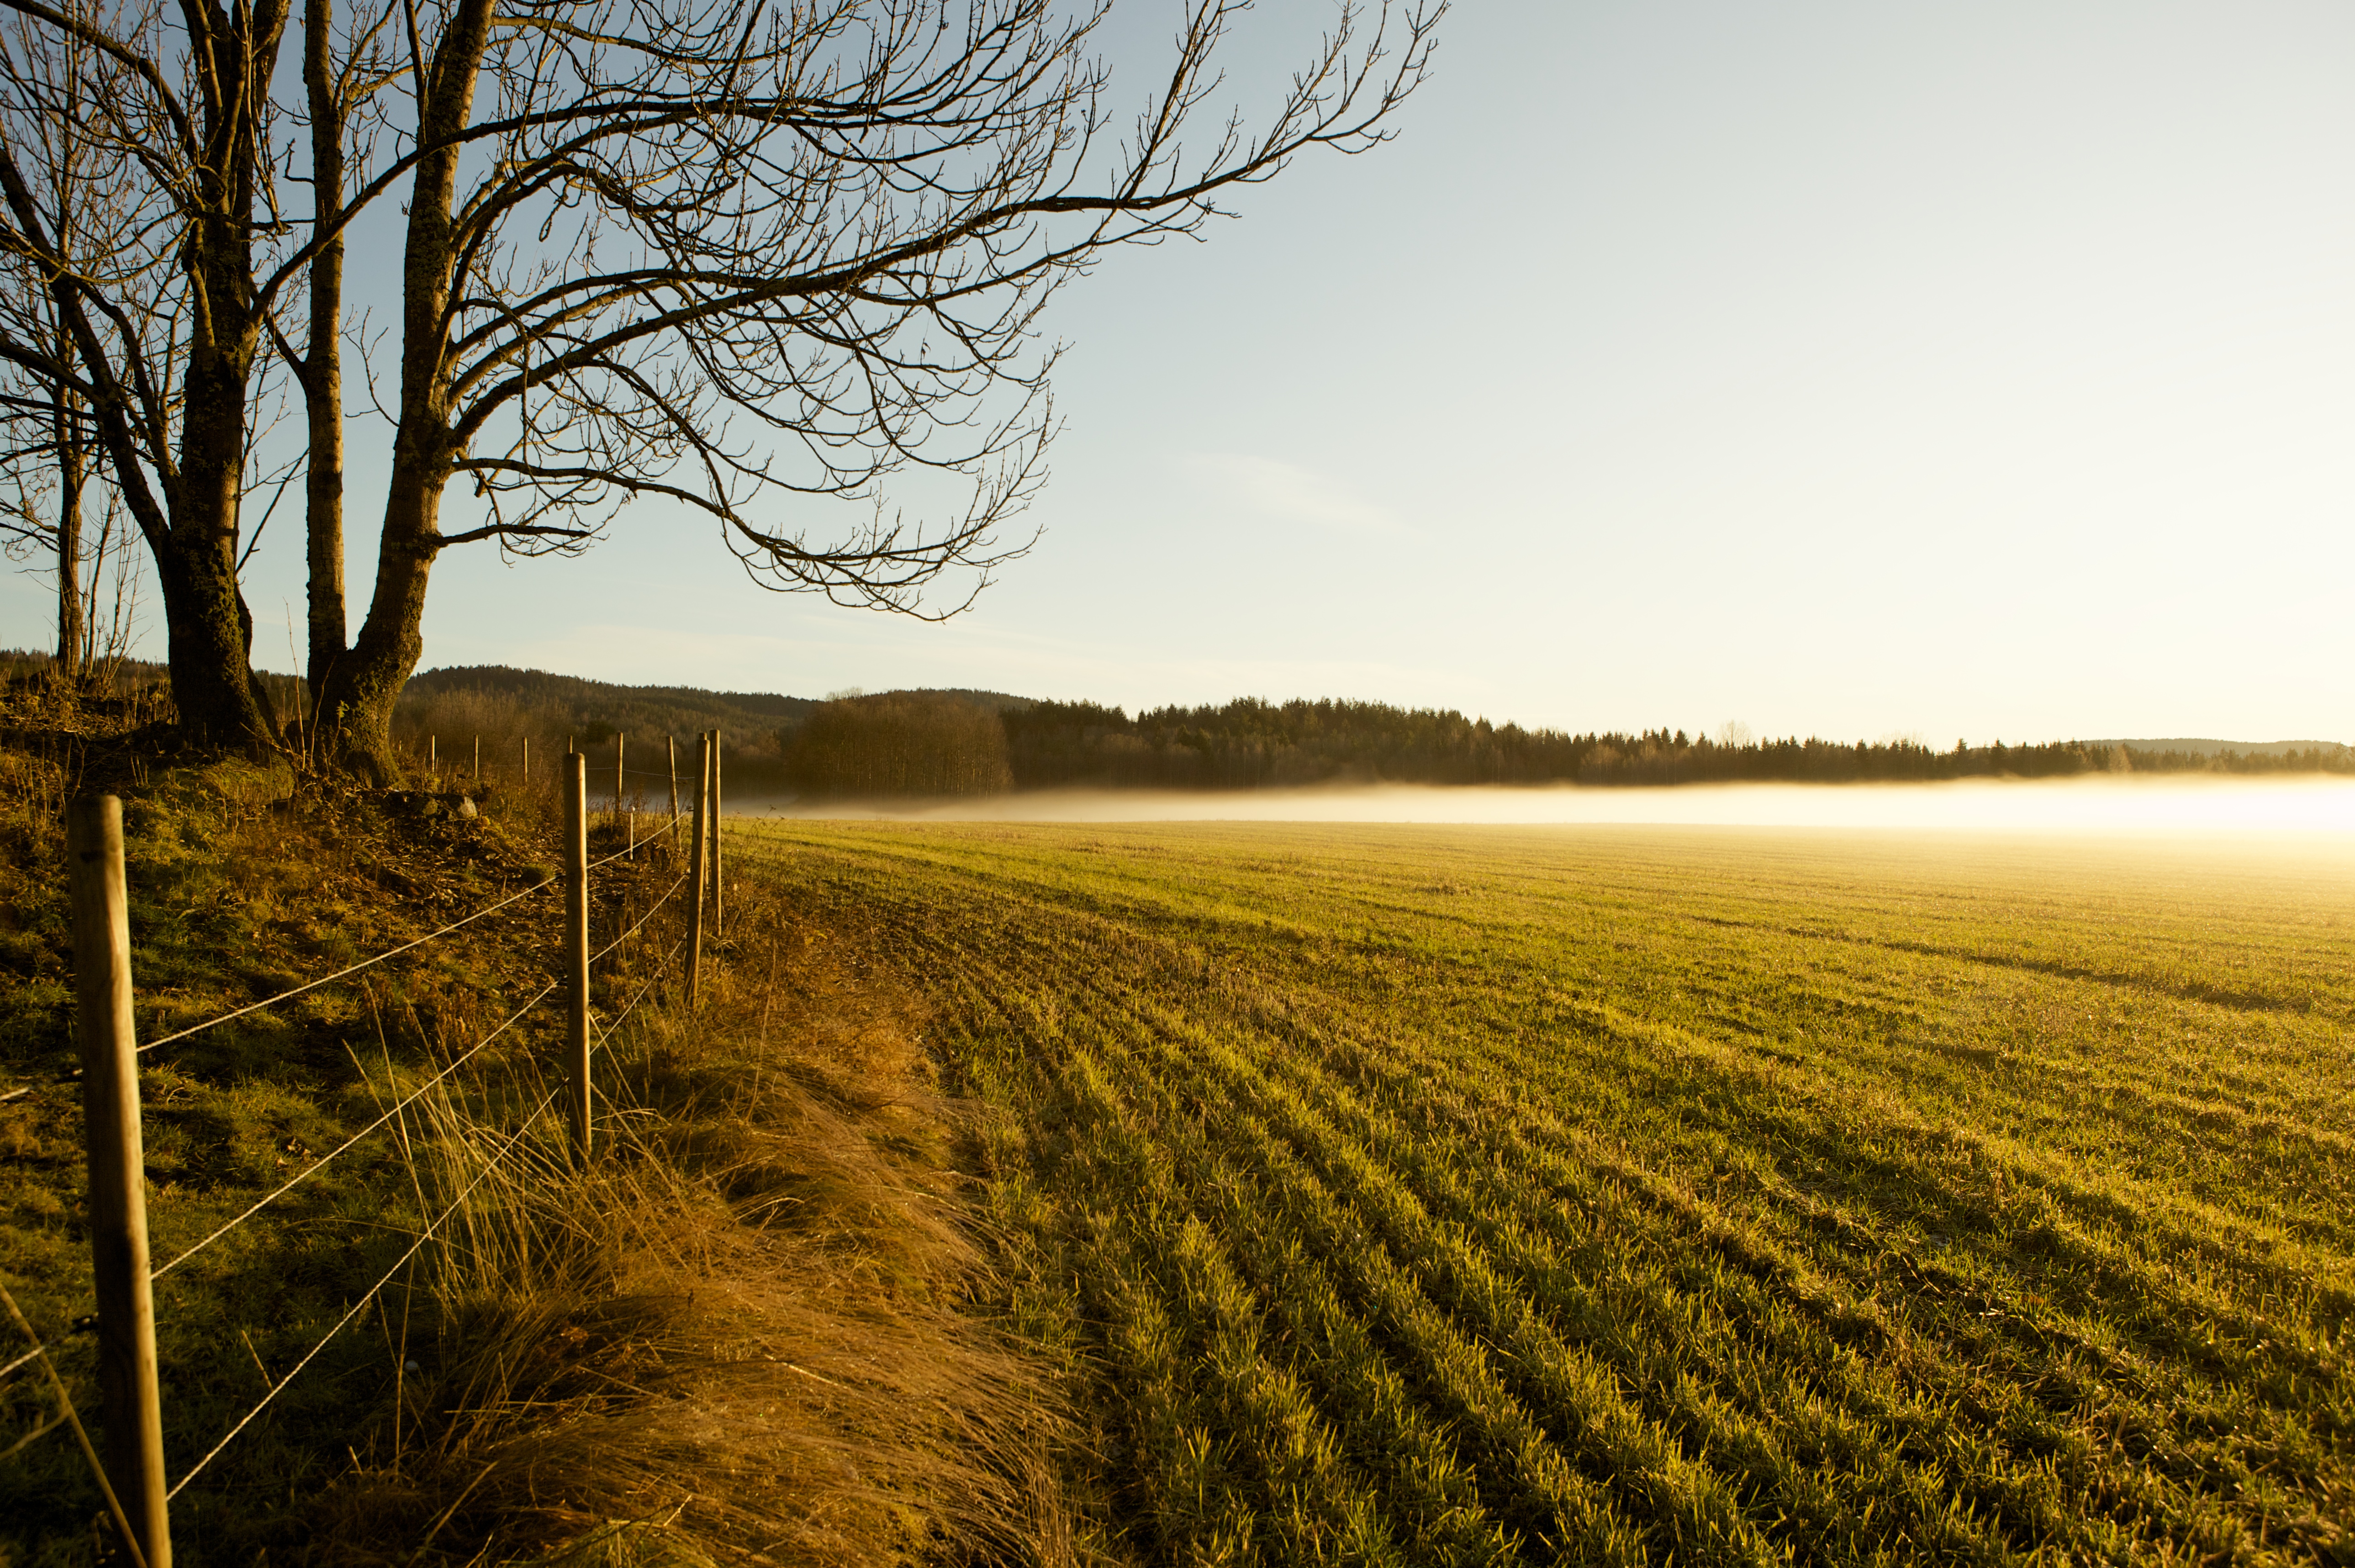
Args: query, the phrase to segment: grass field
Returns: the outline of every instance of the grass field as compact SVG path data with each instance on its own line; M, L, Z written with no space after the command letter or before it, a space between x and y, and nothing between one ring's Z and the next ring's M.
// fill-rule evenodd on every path
M2348 1372L2355 1262L2355 864L2334 856L1718 830L800 825L762 828L760 855L810 913L857 925L928 1000L932 1043L971 1094L996 1108L978 1147L1015 1321L1059 1357L1095 1418L1087 1477L1108 1536L1148 1562L2355 1562L2355 1390Z

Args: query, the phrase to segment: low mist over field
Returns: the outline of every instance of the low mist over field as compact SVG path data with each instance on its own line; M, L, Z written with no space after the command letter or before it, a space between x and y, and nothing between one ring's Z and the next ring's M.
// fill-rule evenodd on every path
M2092 777L2061 781L1973 780L1925 784L1838 785L1738 784L1601 790L1573 786L1516 788L1387 785L1218 793L1129 790L1073 790L925 800L860 800L744 797L730 803L731 811L805 818L1034 822L1238 821L1708 825L2128 835L2288 834L2335 840L2355 853L2355 782L2344 778L2211 779Z

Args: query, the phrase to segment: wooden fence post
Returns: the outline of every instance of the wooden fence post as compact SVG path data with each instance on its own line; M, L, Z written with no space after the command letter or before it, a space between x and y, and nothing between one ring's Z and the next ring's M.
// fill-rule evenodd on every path
M527 785L529 779L530 755L530 740L526 736L521 739L521 783Z
M671 850L675 854L677 848L679 810L677 747L675 736L666 736L669 779L669 805Z
M710 741L709 732L698 733L697 744L697 783L693 804L692 858L690 872L690 911L687 975L687 996L690 1008L695 1005L698 989L707 876L707 805L710 770Z
M480 738L478 734L473 740L473 777L474 782L480 784L482 775Z
M623 816L625 784L624 758L626 736L617 732L615 739L616 752L615 764L615 785L613 805L613 814L617 820Z
M570 998L566 1055L566 1100L575 1160L585 1166L590 1148L589 975L586 782L585 757L575 751L566 759L564 840L567 920L565 956Z
M90 1220L99 1321L99 1363L109 1477L148 1568L169 1568L170 1552L137 1074L121 802L112 795L84 795L72 801L67 820L79 1041L84 1078Z
M715 942L723 938L723 925L720 841L721 830L721 760L723 749L720 730L711 731L711 761L709 787L711 798L711 869L712 932Z

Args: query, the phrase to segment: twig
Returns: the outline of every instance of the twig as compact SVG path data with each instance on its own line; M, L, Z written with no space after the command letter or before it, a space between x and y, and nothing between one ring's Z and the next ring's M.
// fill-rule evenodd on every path
M65 1424L66 1416L63 1411L18 1440L5 1450L0 1450L0 1461L12 1457L39 1438Z
M846 1384L809 1371L794 1363L772 1358L774 1363L805 1377L847 1392L854 1392Z

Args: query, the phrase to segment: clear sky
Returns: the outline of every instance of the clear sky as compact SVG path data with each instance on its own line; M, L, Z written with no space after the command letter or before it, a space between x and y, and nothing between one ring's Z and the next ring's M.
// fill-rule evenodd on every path
M771 594L748 584L708 525L640 505L583 559L504 565L484 546L453 552L435 573L425 664L521 664L606 678L818 694L841 687L963 686L1137 705L1300 695L1372 698L1572 729L1661 726L1955 740L2177 735L2355 738L2355 10L2339 5L1609 3L1461 0L1396 143L1361 159L1307 158L1195 243L1119 255L1061 295L1050 326L1071 346L1055 386L1067 427L1033 518L1047 533L964 620L929 626ZM302 617L299 520L274 522L250 575L265 666L289 667L283 621ZM353 590L366 594L381 425L354 428ZM0 592L0 642L47 643L43 584L19 577ZM1141 60L1171 6L1158 0L1114 42ZM1297 44L1257 38L1238 80L1290 62Z

